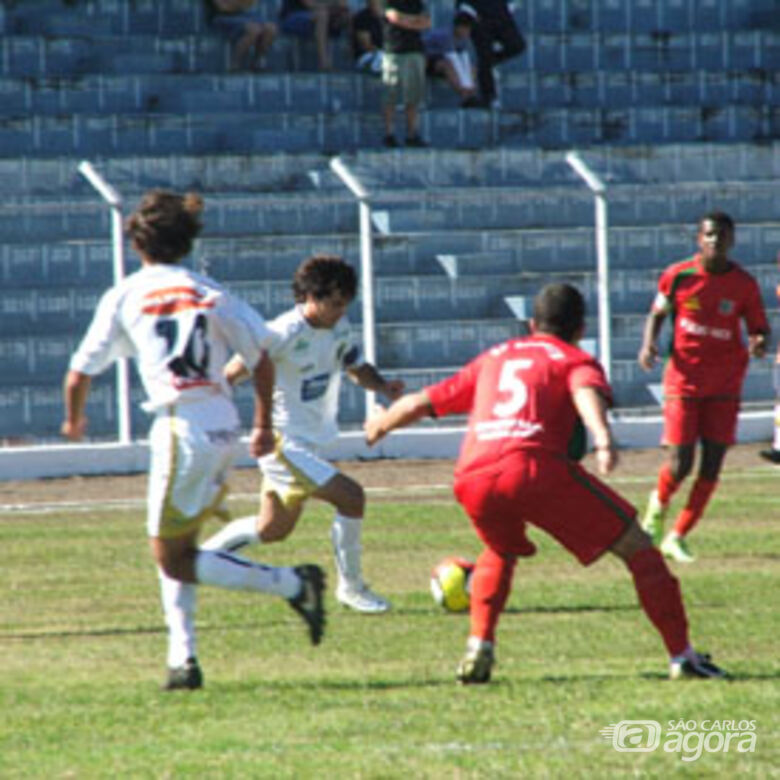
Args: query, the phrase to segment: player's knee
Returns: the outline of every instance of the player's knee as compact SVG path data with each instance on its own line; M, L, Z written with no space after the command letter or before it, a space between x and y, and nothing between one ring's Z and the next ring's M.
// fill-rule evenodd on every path
M350 480L350 482L336 508L339 513L349 517L362 517L365 510L365 492L362 486L356 482Z

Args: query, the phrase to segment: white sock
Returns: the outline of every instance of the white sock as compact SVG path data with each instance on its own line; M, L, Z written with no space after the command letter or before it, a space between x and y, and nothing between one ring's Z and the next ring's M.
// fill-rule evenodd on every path
M196 576L199 583L206 584L228 589L271 593L287 599L293 598L300 592L301 580L291 567L274 567L254 562L227 552L204 550L200 549L197 555L195 563Z
M161 590L161 597L165 620L168 630L168 644L167 663L170 669L182 666L188 658L197 656L197 650L194 618L196 603L196 585L189 583L184 583L169 577L158 567Z
M774 408L774 426L773 449L780 450L780 404L776 404Z
M331 537L339 578L339 584L355 587L361 587L363 582L361 564L361 540L362 518L346 517L336 512L331 529Z
M261 542L257 530L257 515L252 515L236 519L229 523L216 533L200 544L200 549L216 551L214 550L235 551L247 545L257 544Z
M483 648L492 649L493 643L476 636L470 635L467 640L467 652L476 652Z

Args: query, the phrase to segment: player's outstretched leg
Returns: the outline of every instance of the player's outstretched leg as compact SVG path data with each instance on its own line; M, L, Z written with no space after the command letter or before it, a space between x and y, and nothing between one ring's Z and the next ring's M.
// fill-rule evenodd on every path
M313 645L318 645L322 638L325 626L325 613L323 601L323 595L325 587L325 574L321 568L312 564L304 564L294 568L295 573L299 576L301 583L301 590L295 597L288 599L288 603L302 618L308 627L310 640Z
M391 606L389 601L373 591L363 579L362 570L362 546L361 542L362 518L350 517L337 513L334 517L331 533L334 555L338 573L338 583L336 591L336 599L344 606L365 614L380 614L388 611Z

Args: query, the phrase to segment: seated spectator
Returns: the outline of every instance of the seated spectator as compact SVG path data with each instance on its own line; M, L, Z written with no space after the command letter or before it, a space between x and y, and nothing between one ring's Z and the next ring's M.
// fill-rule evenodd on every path
M231 69L235 70L246 69L262 69L266 63L264 59L276 36L277 29L275 24L264 20L259 12L254 10L255 0L206 0L207 12L211 26L231 42L232 46Z
M469 48L472 23L472 17L461 12L455 16L451 33L447 28L435 28L423 32L423 43L426 56L426 71L429 76L437 76L445 79L461 98L461 105L465 108L478 107L481 103L476 96L475 70L472 64Z
M470 15L473 19L471 35L477 61L477 80L479 87L481 104L488 108L494 104L497 98L493 68L508 59L520 55L526 48L525 41L517 26L506 0L456 0L456 13Z
M387 0L384 16L384 50L382 72L382 79L385 87L382 112L385 125L384 146L393 148L399 146L394 130L396 106L400 99L404 106L406 123L406 147L427 147L419 133L419 107L425 97L425 59L421 33L430 27L430 17L423 5L423 0Z
M283 33L305 39L315 38L319 69L325 71L332 70L332 64L328 39L338 37L342 31L349 26L350 16L347 0L283 0L280 15L280 26Z
M365 7L352 16L352 46L356 70L365 73L377 76L381 75L383 54L383 19L382 0L367 0Z

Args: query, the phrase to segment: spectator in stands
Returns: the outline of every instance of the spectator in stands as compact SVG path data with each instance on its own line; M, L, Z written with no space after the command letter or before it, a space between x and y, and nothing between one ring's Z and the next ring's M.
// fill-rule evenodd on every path
M382 74L383 47L383 17L382 0L367 0L365 7L356 13L352 18L352 45L356 71L378 76Z
M470 44L472 24L472 17L464 13L458 13L453 21L452 31L446 28L434 28L423 32L423 43L426 56L426 71L429 76L437 76L445 79L460 97L464 108L479 107L481 103L476 96L475 73L470 54Z
M456 0L456 14L468 14L473 19L471 35L477 59L477 77L481 103L485 108L495 104L497 96L493 68L510 58L520 55L526 48L525 41L517 26L506 0Z
M394 130L396 106L400 99L404 106L406 125L406 147L427 147L419 133L419 107L425 96L425 58L422 40L422 32L430 27L430 17L424 8L422 0L388 0L385 7L384 50L382 79L385 86L383 101L383 115L385 126L384 146L393 148L399 146Z
M265 65L265 57L277 35L277 28L275 24L265 20L259 12L254 10L255 0L206 0L207 13L211 26L222 34L232 45L231 70L250 69L262 69Z
M333 67L329 43L329 38L337 38L350 22L350 13L346 0L283 0L280 12L280 24L282 33L304 39L314 38L316 46L319 67L321 71L329 71Z

